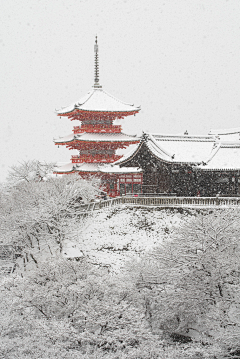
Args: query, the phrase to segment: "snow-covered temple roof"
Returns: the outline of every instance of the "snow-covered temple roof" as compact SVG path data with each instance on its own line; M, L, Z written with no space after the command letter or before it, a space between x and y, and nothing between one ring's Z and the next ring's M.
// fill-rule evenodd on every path
M171 135L153 134L143 134L140 143L133 146L131 151L126 151L125 155L119 160L114 163L123 166L123 165L134 157L145 143L151 154L160 160L168 163L185 164L183 163L195 164L197 168L207 171L228 170L240 170L240 128L235 128L237 129L220 130L211 131L208 136ZM229 137L232 141L228 141Z
M231 134L240 133L240 127L235 128L221 129L210 130L209 135L226 135Z
M173 153L171 153L165 150L157 141L154 135L150 134L146 134L144 138L145 140L145 142L150 151L157 157L164 161L171 162L173 161Z
M118 163L120 163L124 162L124 161L129 159L134 156L139 149L139 144L134 144L136 145L131 145L126 149L124 149L124 154L121 153L122 156L121 159L114 162L114 165L118 165Z
M114 163L119 164L123 164L127 161L134 157L140 149L143 144L144 143L152 154L159 159L165 162L174 163L190 163L199 164L205 160L205 161L209 158L212 151L214 147L215 141L214 136L192 136L172 135L150 134L143 134L141 142L135 148L128 152L119 160Z
M222 141L239 141L240 139L240 127L237 128L225 129L210 130L209 135L213 135L215 136L217 140Z
M199 166L202 170L208 171L225 170L240 170L240 142L239 144L235 143L230 143L224 142L226 143L221 143L217 146L208 160Z
M183 135L170 136L155 134L151 135L155 140L156 144L167 153L169 153L173 156L174 162L185 163L199 163L208 159L212 150L215 140L214 136L195 136Z
M58 115L62 115L70 113L76 110L84 111L101 112L138 112L140 109L140 107L136 107L132 104L129 104L121 101L106 92L101 88L94 88L85 95L85 96L75 103L67 107L62 108L56 111Z

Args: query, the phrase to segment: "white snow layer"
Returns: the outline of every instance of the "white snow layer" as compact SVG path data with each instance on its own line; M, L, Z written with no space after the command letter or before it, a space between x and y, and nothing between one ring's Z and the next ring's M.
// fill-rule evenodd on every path
M71 233L71 240L66 241L64 247L64 257L76 257L87 256L91 262L111 267L117 271L128 261L134 258L139 258L142 254L169 239L169 236L175 227L179 226L187 214L181 214L177 211L142 208L141 209L125 206L110 208L90 213L82 227L81 223L73 236Z
M67 107L61 109L57 111L58 114L62 114L70 112L75 109L87 111L96 111L117 112L124 112L139 111L141 107L135 107L134 105L125 103L117 99L103 90L95 88L77 102Z

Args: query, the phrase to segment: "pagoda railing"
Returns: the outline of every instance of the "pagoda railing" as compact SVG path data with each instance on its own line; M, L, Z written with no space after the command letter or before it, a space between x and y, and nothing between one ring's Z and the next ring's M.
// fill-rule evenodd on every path
M121 133L122 128L121 125L110 125L112 126L106 125L84 125L80 126L74 126L74 130L73 131L75 134L80 133L88 132L89 133Z
M98 162L105 163L110 163L114 162L118 160L123 156L119 155L109 155L109 156L102 154L103 155L96 154L98 155L83 155L79 156L75 155L71 157L72 163L100 163Z
M88 211L97 210L103 208L111 207L117 205L123 205L150 206L157 206L169 208L170 207L195 208L235 208L240 207L240 197L171 197L173 196L156 197L150 196L152 197L141 196L139 195L135 197L133 196L125 196L113 198L105 200L91 202L80 206L83 211Z

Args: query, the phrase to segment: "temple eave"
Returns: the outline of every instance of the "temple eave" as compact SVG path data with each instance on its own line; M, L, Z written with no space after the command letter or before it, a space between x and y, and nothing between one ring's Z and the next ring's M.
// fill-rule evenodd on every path
M121 111L106 111L100 110L96 111L90 110L75 110L68 112L64 113L58 113L57 116L62 117L67 117L71 120L85 120L89 118L97 118L101 117L101 119L109 119L109 117L114 119L115 118L121 119L125 117L137 114L140 110L139 108L139 110Z
M137 144L140 142L138 141L112 141L84 141L74 140L76 141L68 142L55 142L55 145L59 146L60 145L64 145L66 146L75 148L82 147L88 148L89 147L95 147L96 145L105 146L111 146L118 145L118 149L119 148L121 148L119 146L125 146L123 147L133 144Z

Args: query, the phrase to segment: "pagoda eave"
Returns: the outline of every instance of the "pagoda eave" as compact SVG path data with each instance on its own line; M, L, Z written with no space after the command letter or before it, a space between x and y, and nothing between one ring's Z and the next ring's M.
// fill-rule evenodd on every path
M65 172L61 171L54 171L53 174L65 175L65 174L69 175L67 174L72 174L76 172L77 171L73 170L71 171L63 171Z
M55 145L59 146L59 145L63 146L64 144L67 148L76 149L84 149L88 150L91 149L96 148L96 145L102 148L114 149L121 148L125 148L130 145L139 143L139 139L138 141L83 141L75 140L71 142L55 142Z
M55 145L60 146L66 146L68 149L68 147L72 147L72 144L74 143L70 142L55 142Z
M67 117L72 121L73 120L78 120L80 121L96 119L101 117L101 120L118 119L123 119L124 117L133 115L137 114L140 110L127 111L121 112L123 111L98 111L78 110L74 109L76 110L70 112L64 113L58 113L58 116L62 116Z

